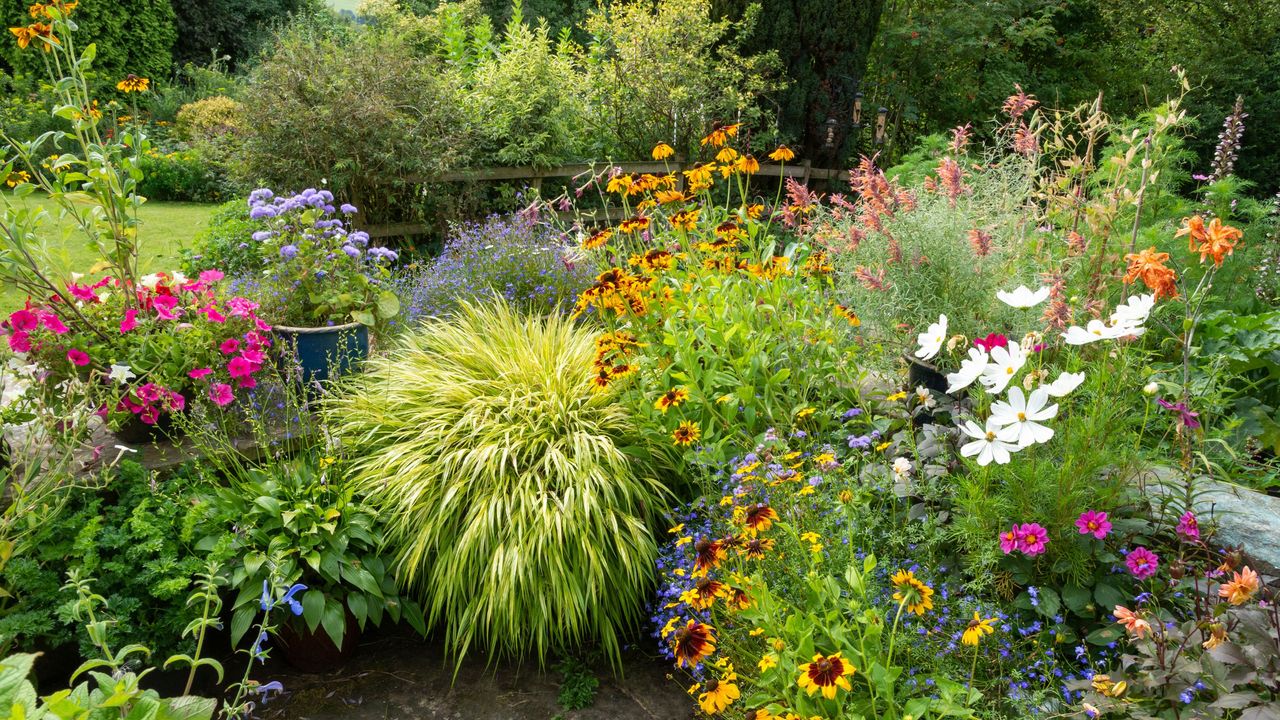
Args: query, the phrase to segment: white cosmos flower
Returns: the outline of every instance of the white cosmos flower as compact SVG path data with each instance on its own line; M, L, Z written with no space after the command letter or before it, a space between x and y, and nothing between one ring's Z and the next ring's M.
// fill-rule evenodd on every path
M987 352L980 348L975 347L968 350L968 358L962 361L959 371L946 375L949 385L946 392L952 394L970 385L982 374L988 363L989 357Z
M937 322L930 325L925 333L920 333L917 339L920 346L914 355L918 358L926 360L930 359L937 355L946 339L948 321L946 315L942 314Z
M960 450L962 456L968 457L977 455L977 463L981 466L986 466L993 461L999 464L1006 464L1010 462L1011 451L1017 451L1018 447L999 438L1000 428L988 419L985 429L978 426L974 421L968 419L960 429L973 440L962 446Z
M919 404L926 409L931 409L937 405L937 401L933 396L931 391L926 386L918 386L915 390Z
M1058 411L1058 404L1048 405L1049 393L1043 388L1038 388L1027 398L1020 387L1015 386L1009 390L1008 400L993 402L989 423L999 427L998 438L1006 442L1015 443L1020 448L1034 444L1047 442L1054 434L1054 430L1039 423L1054 418Z
M1043 386L1050 396L1055 397L1062 397L1068 394L1078 387L1085 380L1085 376L1084 372L1074 373L1065 372L1052 382Z
M1083 345L1114 337L1111 330L1102 320L1095 319L1088 322L1087 327L1072 326L1068 328L1064 334L1065 342L1070 345Z
M1024 365L1027 359L1027 354L1019 344L1012 343L1005 347L996 347L991 351L990 362L983 370L980 380L990 394L1001 394L1016 374Z
M1117 306L1110 319L1112 325L1141 326L1149 316L1155 304L1155 298L1153 294L1130 296L1126 303Z
M108 377L112 381L124 384L137 376L131 369L129 365L112 364Z
M996 293L998 299L1010 306L1016 308L1028 308L1033 307L1041 303L1049 297L1051 291L1050 287L1042 287L1034 292L1025 286L1020 286L1011 292L1001 290Z

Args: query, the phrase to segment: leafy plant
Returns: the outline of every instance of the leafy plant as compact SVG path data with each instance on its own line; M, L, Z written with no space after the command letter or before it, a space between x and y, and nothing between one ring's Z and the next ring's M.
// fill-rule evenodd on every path
M261 272L264 261L252 239L252 234L260 229L260 223L249 218L249 205L240 198L222 204L212 215L205 226L195 237L192 246L181 250L183 272L194 276L205 270L215 269L223 271L230 278L240 278Z
M562 681L557 698L557 703L564 709L569 711L583 709L591 706L595 700L599 683L590 665L576 657L569 657L561 661L555 668L562 676Z
M238 645L257 615L264 587L304 585L309 589L301 599L301 619L312 633L322 627L337 647L341 647L347 628L347 616L350 612L362 630L368 622L379 626L385 616L395 623L402 619L424 634L423 613L415 601L400 596L392 573L379 555L383 540L383 527L375 510L356 496L353 488L340 477L341 466L308 456L294 462L283 462L252 469L217 492L212 500L207 534L199 546L229 552L235 559L224 565L232 598L231 640ZM228 534L234 527L241 529L228 540Z
M351 453L351 479L386 515L389 545L400 577L425 603L431 622L445 623L447 644L460 661L475 644L483 644L492 655L536 653L537 657L597 639L616 663L623 633L634 623L648 587L655 546L649 523L664 506L666 492L625 408L591 390L593 333L559 316L523 316L502 300L486 305L463 304L452 320L429 320L386 354L368 362L366 375L352 379L325 409L332 429Z

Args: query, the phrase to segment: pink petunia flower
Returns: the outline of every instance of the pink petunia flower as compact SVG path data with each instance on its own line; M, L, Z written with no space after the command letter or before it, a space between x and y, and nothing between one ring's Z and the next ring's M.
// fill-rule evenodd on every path
M27 331L35 329L38 324L38 319L36 315L29 310L23 309L11 313L9 317L9 323L11 328L16 331Z
M258 303L253 302L242 297L231 297L226 303L230 314L235 317L249 318L255 310L259 307Z
M47 329L56 334L61 335L69 331L66 326L56 314L49 312L41 314L40 319L42 325Z
M212 284L221 281L225 276L223 272L219 270L214 269L202 271L199 275L199 282L206 284Z
M1198 521L1193 511L1187 510L1181 517L1176 529L1179 536L1186 540L1191 541L1199 540L1200 536L1200 531L1198 525Z
M179 393L174 391L168 391L167 402L168 406L173 410L177 412L182 412L185 408L185 397Z
M174 312L178 304L178 299L171 295L157 295L151 302L153 308L160 318L168 320L176 320L181 311Z
M256 380L251 376L247 375L237 379L237 387L248 389L255 388L257 384Z
M228 355L235 353L239 349L240 345L239 341L234 338L227 338L219 347L219 349L223 354Z
M260 368L265 358L261 350L254 348L246 349L240 354L253 366L253 372Z
M164 389L153 383L148 382L138 387L135 391L135 395L144 403L152 403L161 399Z
M237 356L229 361L227 369L232 378L242 378L250 376L252 372L252 364L242 356Z
M79 285L75 283L69 283L67 287L74 298L83 302L90 303L94 303L98 302L98 297L89 286Z
M188 376L192 379L199 380L204 378L214 371L210 368L200 368L194 369L188 372Z
M220 407L224 407L234 401L235 397L232 389L230 385L223 383L216 383L209 389L209 398Z
M32 348L28 332L16 331L9 335L7 339L10 349L15 352L19 352L23 353L30 352Z
M159 418L159 410L155 407L150 405L143 408L138 414L140 419L144 424L151 425L155 425Z
M73 364L77 366L87 366L90 362L90 357L84 351L74 348L67 351L67 359Z
M1091 510L1086 510L1077 518L1076 525L1081 535L1091 535L1100 540L1107 536L1112 527L1106 512Z
M138 326L136 309L128 309L125 313L125 317L121 322L119 328L121 334L124 334L134 329Z
M1157 555L1144 547L1139 546L1127 554L1125 562L1130 574L1140 581L1152 577L1157 571L1159 564L1159 559Z
M1019 536L1018 527L1015 525L1008 530L1001 533L999 537L1000 548L1006 555L1009 554L1018 548L1018 540Z
M215 306L211 305L201 309L201 312L203 312L208 320L215 323L223 323L226 321L226 317L219 313Z
M1035 523L1026 523L1018 526L1018 549L1028 556L1035 556L1044 552L1048 541L1047 532L1043 527Z

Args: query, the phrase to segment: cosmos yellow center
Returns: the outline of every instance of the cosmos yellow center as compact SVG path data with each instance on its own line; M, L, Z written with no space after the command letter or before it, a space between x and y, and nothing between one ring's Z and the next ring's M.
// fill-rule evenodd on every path
M1019 412L1017 415L1019 421L1025 422L1027 419L1025 412Z

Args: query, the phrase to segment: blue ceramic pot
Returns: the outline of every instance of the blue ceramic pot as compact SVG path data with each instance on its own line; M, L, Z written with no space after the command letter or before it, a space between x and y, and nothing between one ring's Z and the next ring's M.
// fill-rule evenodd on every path
M358 323L316 328L303 328L284 326L274 326L273 331L280 340L280 349L284 362L297 365L301 371L303 383L309 384L322 382L339 377L348 373L369 356L369 332L367 326Z

